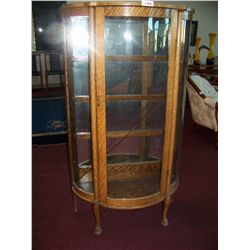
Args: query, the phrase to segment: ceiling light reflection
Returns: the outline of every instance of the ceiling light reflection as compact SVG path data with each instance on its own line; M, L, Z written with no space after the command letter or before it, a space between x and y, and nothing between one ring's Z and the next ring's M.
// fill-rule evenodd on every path
M125 31L123 35L123 38L127 41L129 42L132 41L132 36L130 32L126 31Z
M88 48L89 44L89 38L88 31L82 27L78 26L76 26L72 28L71 35L71 39L73 46L74 47L80 49L84 49Z

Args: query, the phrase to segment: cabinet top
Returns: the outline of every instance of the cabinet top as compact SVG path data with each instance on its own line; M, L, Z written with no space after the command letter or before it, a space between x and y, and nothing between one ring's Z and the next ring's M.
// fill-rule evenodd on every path
M192 11L193 13L193 10L184 5L177 5L167 4L163 4L159 2L154 2L154 4L153 6L145 5L141 2L143 1L127 2L122 2L108 1L106 2L83 2L67 3L62 6L62 11L65 10L73 8L90 7L105 7L118 6L138 7L142 6L142 7L161 8L174 9Z

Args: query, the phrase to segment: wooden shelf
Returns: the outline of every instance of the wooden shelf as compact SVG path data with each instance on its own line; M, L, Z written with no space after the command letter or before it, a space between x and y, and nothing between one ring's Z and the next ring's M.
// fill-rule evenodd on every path
M108 197L111 198L136 198L148 196L159 192L160 190L160 178L158 177L145 177L143 178L128 179L120 180L116 180L108 181ZM79 182L78 184L82 190L88 193L93 193L93 183L91 182Z
M167 62L168 60L167 56L155 55L148 56L144 55L116 55L112 56L106 56L105 59L107 61L121 61L144 62L146 61L147 62L155 61L160 62Z
M202 74L206 74L217 75L218 73L218 66L217 64L213 65L205 65L207 64L198 65L190 64L189 66L188 64L188 69L189 73L193 73L196 72Z
M135 130L130 130L112 131L108 131L106 132L107 138L114 138L129 137L133 137L140 136L138 137L145 136L158 136L163 134L163 129L133 129ZM82 140L87 140L91 138L91 133L89 132L77 132L77 137Z
M80 56L76 57L72 57L71 60L73 62L88 62L89 61L89 57L87 56Z
M115 101L122 101L126 100L130 101L139 100L164 100L165 98L165 94L149 94L145 95L141 94L128 94L126 95L106 95L106 101L114 102ZM78 95L80 96L75 96L75 101L80 102L89 102L90 100L89 96L87 95Z
M111 198L136 198L143 197L155 194L159 192L160 190L160 178L158 177L146 177L148 178L143 177L145 178L140 178L123 180L119 180L109 181L108 184L108 197Z
M129 154L119 155L121 154L115 155L108 155L108 171L107 175L108 181L107 180L108 190L108 197L118 199L127 199L144 197L158 193L160 190L160 182L161 162L158 158L152 157L149 158L145 161L141 161L138 155L127 155ZM89 163L89 161L85 161L79 165L80 169L79 170L80 180L77 184L84 192L89 193L93 193L92 167ZM173 179L171 185L176 185L176 180Z
M107 181L108 189L108 198L136 198L148 196L160 192L160 183L161 161L157 158L151 157L144 161L141 161L138 155L120 154L108 155L107 173L108 183ZM92 168L88 161L80 164L79 175L80 180L77 185L84 191L88 193L93 193Z
M150 55L111 55L109 56L105 56L105 61L111 61L109 62L115 61L115 62L119 61L124 62L128 61L129 62L166 62L168 61L168 57L166 56L158 55L154 55L148 56ZM87 62L89 61L89 57L87 56L80 56L76 57L73 57L71 58L72 62Z

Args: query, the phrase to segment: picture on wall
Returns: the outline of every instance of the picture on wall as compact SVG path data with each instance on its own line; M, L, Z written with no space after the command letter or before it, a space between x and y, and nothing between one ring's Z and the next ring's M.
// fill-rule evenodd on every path
M195 46L196 39L198 26L198 21L192 21L191 24L191 29L190 42L190 46Z

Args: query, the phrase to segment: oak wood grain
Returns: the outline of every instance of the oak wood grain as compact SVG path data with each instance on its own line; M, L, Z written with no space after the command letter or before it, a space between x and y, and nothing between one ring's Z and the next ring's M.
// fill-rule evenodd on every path
M183 32L183 27L182 29L183 24L182 19L183 21L183 12L178 12L178 16L177 37L175 57L176 57L176 65L174 73L173 85L172 106L171 121L169 131L170 129L169 145L168 160L167 167L168 165L167 174L167 180L165 190L166 193L170 189L171 179L173 166L174 150L176 139L175 141L176 131L176 122L178 106L178 100L179 84L180 68L181 52L181 48L183 40L184 33ZM169 196L171 195L167 195L170 200Z
M129 130L111 131L107 131L106 135L108 139L109 138L115 138L128 137L132 137L151 136L158 136L163 134L163 129L139 129L135 130ZM77 135L79 139L86 140L92 138L93 136L91 138L91 133L89 132L77 132Z
M89 50L89 67L90 73L89 77L90 81L90 96L91 128L91 134L92 156L93 175L94 183L94 196L96 201L99 201L99 177L98 156L98 151L97 130L97 117L96 96L96 71L95 64L96 66L95 44L95 36L94 32L95 28L95 10L92 6L89 10L89 20L90 42L90 47L93 48ZM89 96L88 99L89 101Z
M107 195L107 179L106 156L106 103L105 92L106 88L105 79L105 67L104 44L104 27L105 23L104 16L104 7L97 7L95 15L95 37L99 37L95 40L96 70L95 74L96 84L96 93L97 115L97 137L98 159L98 163L99 183L100 197L99 197L102 202L105 202Z
M139 1L109 1L105 2L82 2L68 3L63 5L61 10L62 12L66 9L80 8L91 7L91 6L96 7L106 7L115 6L113 7L119 6L123 6L138 7L143 6L141 2ZM153 9L154 8L163 8L172 9L183 10L187 10L187 8L185 5L177 4L179 5L171 4L165 4L167 3L162 4L158 2L159 3L154 3Z
M173 97L175 85L179 83L174 82L176 63L176 49L177 45L176 43L177 39L178 17L178 11L172 9L171 14L170 34L169 45L169 64L167 84L166 91L166 103L167 101L166 109L165 122L164 135L164 139L162 159L162 163L161 184L161 194L165 194L166 192L167 172L169 168L169 161L170 153L169 148L171 143L169 139L171 135L171 130L173 115L172 110L176 108L176 103L173 103Z
M164 94L149 94L145 95L141 94L130 94L126 95L106 95L106 103L107 101L112 102L119 101L123 101L128 100L126 101L143 100L164 100L165 96ZM89 96L87 95L82 95L80 96L75 96L75 101L80 102L89 102Z

